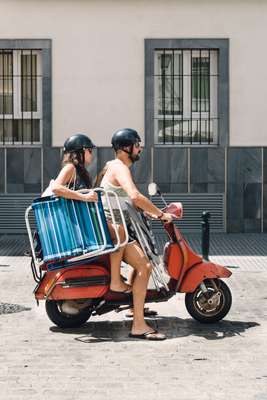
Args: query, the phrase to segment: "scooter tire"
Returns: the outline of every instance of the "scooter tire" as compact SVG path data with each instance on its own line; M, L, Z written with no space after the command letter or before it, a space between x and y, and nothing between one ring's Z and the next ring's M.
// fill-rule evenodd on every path
M186 308L189 314L196 320L202 323L215 323L223 319L228 313L231 307L232 303L232 297L231 292L225 282L219 279L214 279L219 290L221 294L220 303L218 307L215 311L209 313L209 311L205 311L200 309L201 308L198 304L197 299L197 295L198 297L201 290L199 286L194 292L190 293L186 293L185 298L185 302ZM206 286L210 290L212 286L211 282L205 281Z
M74 328L79 327L84 324L88 321L90 317L92 312L91 310L87 308L79 312L79 314L75 315L65 314L67 313L62 312L60 306L61 302L59 301L51 300L47 300L45 304L47 314L50 320L56 325L61 328L65 329L70 328Z

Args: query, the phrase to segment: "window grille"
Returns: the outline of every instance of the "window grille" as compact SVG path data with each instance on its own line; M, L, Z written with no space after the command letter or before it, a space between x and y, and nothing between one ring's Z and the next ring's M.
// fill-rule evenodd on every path
M35 50L0 50L0 145L25 145L40 144L42 139L41 135L42 129L42 83L41 60L41 51Z
M218 144L218 106L217 102L218 84L218 50L206 49L162 49L155 51L154 79L155 101L154 107L155 135L155 140L156 144L184 144L188 145L201 144Z

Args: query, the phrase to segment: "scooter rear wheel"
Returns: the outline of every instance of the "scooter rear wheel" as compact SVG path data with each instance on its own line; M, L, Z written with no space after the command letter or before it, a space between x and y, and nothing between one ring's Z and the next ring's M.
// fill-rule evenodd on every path
M213 279L218 289L218 296L211 281L212 280L205 280L205 284L208 291L205 295L200 286L192 293L186 293L185 298L185 303L188 313L196 320L202 323L214 323L219 321L225 317L229 311L231 307L232 302L232 298L230 290L223 280L217 279Z
M59 327L62 328L75 328L80 326L87 322L90 317L92 312L91 310L87 308L83 310L82 310L76 315L72 315L64 313L61 309L61 307L62 301L48 300L47 300L45 304L47 314L50 320Z

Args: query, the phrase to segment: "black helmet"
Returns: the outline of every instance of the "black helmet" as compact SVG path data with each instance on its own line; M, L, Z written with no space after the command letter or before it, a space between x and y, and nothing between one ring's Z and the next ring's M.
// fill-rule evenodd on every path
M141 138L135 130L129 128L125 128L117 131L113 134L112 138L112 142L111 142L114 149L117 150L128 146L133 145L138 142L141 142Z
M95 146L89 137L83 134L75 134L66 140L64 144L64 152L67 152L80 151L87 148L94 148Z

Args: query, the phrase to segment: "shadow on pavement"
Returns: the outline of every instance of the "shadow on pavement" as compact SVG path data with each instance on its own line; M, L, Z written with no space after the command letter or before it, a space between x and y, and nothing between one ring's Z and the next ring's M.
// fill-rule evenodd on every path
M150 326L155 328L166 334L168 340L169 339L191 336L196 336L204 338L208 340L219 340L235 336L241 336L247 329L261 325L259 323L247 321L231 321L225 320L215 324L201 324L191 319L182 319L175 317L166 317L162 316L156 318L147 320ZM54 326L50 328L51 332L80 335L74 338L75 340L85 343L91 343L111 341L117 342L126 341L142 341L139 339L131 339L127 336L131 328L131 321L100 321L98 322L90 322L78 328L72 329L63 329Z
M31 308L23 306L17 304L5 303L0 303L0 315L5 314L9 314L16 313L24 311L30 311L31 309Z

